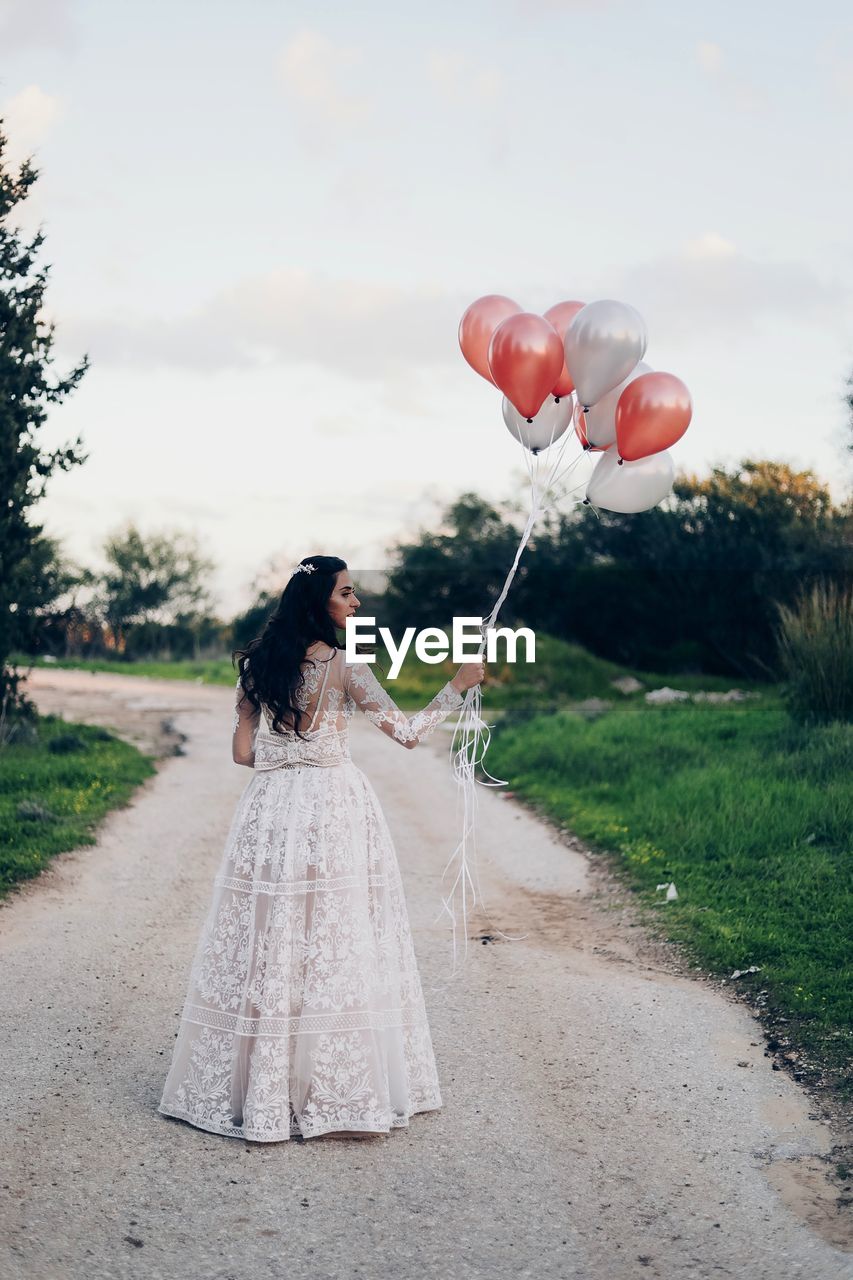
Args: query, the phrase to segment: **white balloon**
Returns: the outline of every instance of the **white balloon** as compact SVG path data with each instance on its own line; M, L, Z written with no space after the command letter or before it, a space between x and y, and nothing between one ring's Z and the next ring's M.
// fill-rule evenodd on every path
M651 367L641 360L630 374L602 397L597 403L591 406L585 415L587 441L593 446L606 447L616 442L616 409L620 396L627 385L644 373L652 371Z
M579 402L585 408L593 405L631 373L645 353L647 342L646 323L633 306L616 300L604 299L589 303L578 312L567 329L564 344L566 367L574 383Z
M586 491L586 498L592 506L620 513L636 513L655 507L671 490L675 474L673 460L669 452L665 450L635 461L624 461L620 464L616 448L612 447L603 453L596 466Z
M509 400L504 396L502 404L503 418L508 429L525 447L533 451L539 451L546 448L562 436L572 421L573 413L573 400L571 394L557 400L553 395L549 395L531 423L521 416Z

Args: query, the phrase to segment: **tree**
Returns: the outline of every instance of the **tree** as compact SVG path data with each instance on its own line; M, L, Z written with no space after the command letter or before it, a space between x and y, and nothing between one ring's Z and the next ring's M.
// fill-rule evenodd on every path
M499 510L473 492L463 494L445 510L439 532L421 531L415 541L396 545L393 549L396 563L389 572L384 602L384 612L392 628L449 625L455 615L486 617L502 587L517 547L520 533ZM514 600L511 593L502 609L499 621L505 625L515 617ZM524 563L519 565L518 580L523 578L528 566Z
M213 562L201 555L195 536L180 532L154 534L146 538L132 522L109 537L103 547L108 566L100 576L95 608L101 613L111 633L115 650L120 653L125 650L128 628L133 624L155 622L166 625L186 621L211 607L210 593L205 578L214 568Z
M828 488L809 471L799 472L777 461L746 459L730 471L717 466L708 477L678 476L671 496L653 510L629 516L602 511L599 519L585 508L581 518L568 518L560 537L566 552L569 609L564 630L603 656L653 670L677 670L685 666L710 671L766 676L775 663L775 602L791 602L804 585L823 577L840 579L849 563L843 516L832 504Z
M35 263L45 237L40 229L30 240L9 220L13 210L25 200L39 173L26 159L15 174L4 162L7 140L0 121L0 708L8 715L33 716L35 707L19 688L19 676L6 665L9 654L28 642L34 608L51 597L55 585L38 571L50 555L49 543L44 543L42 526L28 518L32 507L44 496L48 478L58 469L66 471L86 460L80 439L50 451L40 446L38 436L52 406L59 404L78 386L89 364L87 355L65 378L52 374L54 325L42 319L49 267Z
M523 624L582 644L602 657L652 671L698 670L765 677L776 662L776 605L793 601L803 587L820 579L842 583L850 574L850 511L833 508L828 490L810 471L798 472L781 462L747 459L730 471L716 467L708 477L678 476L671 496L650 511L628 515L577 507L569 512L549 512L538 519L499 619L503 624ZM390 599L395 614L392 625L424 625L459 614L480 614L491 606L514 557L519 532L493 508L472 494L464 495L445 512L446 533L422 533L417 541L397 547L398 563L390 576Z
M843 400L846 411L846 420L843 425L842 447L846 469L844 476L844 482L845 492L842 498L842 509L849 519L853 519L853 462L853 370L851 370L844 387Z
M21 563L21 585L18 598L16 647L27 653L34 653L40 648L40 637L46 617L61 607L63 600L86 583L88 574L68 561L56 539L41 535L32 541Z
M48 654L66 657L81 656L93 650L102 651L101 628L87 607L97 583L97 577L91 570L68 557L56 539L42 538L39 544L40 563L32 568L31 581L39 584L39 600L29 613L30 625L22 640L23 651L29 655Z

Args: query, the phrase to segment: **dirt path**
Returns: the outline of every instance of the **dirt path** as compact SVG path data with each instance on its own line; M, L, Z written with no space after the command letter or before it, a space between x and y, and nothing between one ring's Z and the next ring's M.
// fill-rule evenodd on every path
M450 984L447 922L436 924L439 874L458 837L445 732L407 753L359 718L353 728L352 755L374 782L396 839L426 992L445 1106L385 1138L258 1145L208 1135L156 1113L190 964L235 801L251 774L230 762L231 690L111 675L37 670L29 686L41 709L114 726L149 744L162 739L161 720L172 721L163 750L184 734L183 754L164 760L127 809L109 815L97 845L63 855L0 908L0 1002L4 1043L0 1275L31 1280L257 1280L512 1277L618 1280L629 1277L841 1280L853 1276L851 1245L825 1167L826 1156L843 1137L818 1120L804 1091L765 1057L759 1026L742 1006L710 985L679 973L677 960L638 928L626 896L590 865L580 845L560 839L511 800L486 791L480 804L481 873L491 917L472 921L471 937L499 928L525 941L470 942L467 968Z

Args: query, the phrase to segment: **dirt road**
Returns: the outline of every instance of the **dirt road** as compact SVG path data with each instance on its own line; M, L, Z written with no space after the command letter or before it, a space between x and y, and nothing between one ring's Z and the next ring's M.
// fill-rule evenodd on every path
M440 873L458 835L446 731L406 753L359 717L352 730L352 755L373 781L396 839L415 934L445 1105L386 1137L262 1145L215 1137L156 1113L192 957L234 804L251 773L230 760L231 690L110 675L38 670L29 685L41 709L113 725L141 741L157 739L164 716L185 736L184 754L165 759L128 808L109 815L97 845L57 857L48 871L0 907L0 1013L4 1051L0 1276L33 1280L259 1280L514 1277L614 1280L629 1277L841 1280L853 1276L853 1254L822 1159L842 1137L816 1118L806 1094L765 1056L759 1026L742 1006L713 986L679 972L678 959L643 935L625 895L591 864L579 844L560 838L510 799L484 791L480 806L481 871L491 918L476 917L469 933L529 934L525 941L470 942L467 967L449 983L450 941L445 921L437 924Z

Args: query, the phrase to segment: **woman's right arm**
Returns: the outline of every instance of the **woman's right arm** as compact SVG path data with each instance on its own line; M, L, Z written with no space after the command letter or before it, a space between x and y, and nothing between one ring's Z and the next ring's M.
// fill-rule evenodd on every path
M232 742L232 757L235 763L253 768L255 755L255 739L260 720L260 711L255 709L249 700L244 697L241 682L238 677L235 689L235 700Z

